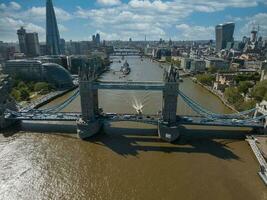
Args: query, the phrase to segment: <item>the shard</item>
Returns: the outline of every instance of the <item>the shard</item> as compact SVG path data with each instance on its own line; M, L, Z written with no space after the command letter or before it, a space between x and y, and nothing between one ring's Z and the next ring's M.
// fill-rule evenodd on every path
M59 55L60 53L60 38L57 23L55 13L53 6L52 0L47 0L46 3L46 37L47 53L53 55Z

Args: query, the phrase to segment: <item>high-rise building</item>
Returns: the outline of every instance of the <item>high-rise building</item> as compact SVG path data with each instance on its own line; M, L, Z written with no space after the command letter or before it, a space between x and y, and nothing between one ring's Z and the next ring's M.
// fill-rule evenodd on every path
M66 43L64 39L62 37L60 40L60 50L61 54L65 54L65 45Z
M26 33L26 37L27 51L27 56L33 57L41 55L40 54L40 47L39 43L38 34L36 33Z
M220 24L215 27L216 37L216 50L218 51L222 49L225 49L228 42L232 42L234 41L233 36L235 25L234 23L230 22L229 23L221 24Z
M96 43L98 46L100 43L100 34L98 32L95 37Z
M94 44L96 40L96 36L94 35L92 35L92 41Z
M17 32L19 41L20 51L22 53L23 53L28 56L31 57L39 56L40 54L40 48L38 36L38 33L27 33L25 29L22 26Z
M25 54L25 55L27 54L26 39L26 30L22 27L18 30L17 31L18 38L19 40L20 52Z
M60 49L60 38L57 23L55 13L53 6L52 0L47 0L46 3L46 39L48 54L57 55L61 54Z

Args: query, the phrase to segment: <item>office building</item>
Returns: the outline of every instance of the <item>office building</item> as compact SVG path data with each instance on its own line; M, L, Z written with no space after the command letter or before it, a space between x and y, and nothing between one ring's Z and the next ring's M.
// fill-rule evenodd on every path
M22 27L18 30L17 31L18 38L19 42L20 52L25 54L25 55L27 54L26 39L26 30Z
M60 50L60 37L58 29L57 22L54 9L53 6L52 0L47 0L46 3L46 41L48 54L53 55L58 55L61 53Z
M220 24L215 27L216 37L216 50L219 51L226 48L228 42L232 42L231 43L234 41L233 36L234 32L235 24L230 22L231 23Z
M65 54L65 48L66 44L65 40L61 38L60 41L60 50L61 54Z
M98 45L100 44L100 35L101 34L97 33L95 38L97 46Z
M40 54L40 47L39 43L38 34L36 33L27 33L26 36L27 52L27 56L32 57L39 56Z
M25 59L21 60L10 60L5 63L3 68L3 72L6 74L10 75L12 77L17 77L25 81L44 81L54 85L55 87L60 88L68 88L73 86L72 79L72 78L69 72L61 66L57 64L53 63L41 63L43 62L36 60L32 60Z
M19 40L20 52L25 54L26 56L31 57L39 56L40 54L40 48L38 36L38 33L27 33L25 29L22 26L17 32L18 38Z
M207 57L209 58L205 58L206 66L206 68L211 69L209 68L213 68L217 70L228 70L230 66L228 61L224 60L224 59L212 57Z

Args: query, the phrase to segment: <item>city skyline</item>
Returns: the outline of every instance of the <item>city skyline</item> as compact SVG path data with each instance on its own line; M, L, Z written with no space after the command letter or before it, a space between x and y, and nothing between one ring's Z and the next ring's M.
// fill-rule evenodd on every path
M159 38L177 40L204 40L215 39L215 26L218 24L231 21L236 24L234 39L239 40L245 35L249 35L253 25L260 25L260 33L263 37L267 37L267 15L266 11L267 5L263 0L253 1L242 0L240 1L227 1L223 3L219 1L194 1L174 0L166 1L132 0L128 1L112 0L80 1L68 1L68 5L61 0L54 0L53 2L58 23L59 30L61 37L67 40L91 40L91 35L100 33L102 39L107 40L129 40L130 37L134 40L144 40L146 35L147 40L159 40ZM15 1L5 0L1 0L0 3L0 27L0 36L1 40L9 42L17 42L16 30L23 26L31 32L38 32L41 43L45 41L45 1L26 1L19 0Z

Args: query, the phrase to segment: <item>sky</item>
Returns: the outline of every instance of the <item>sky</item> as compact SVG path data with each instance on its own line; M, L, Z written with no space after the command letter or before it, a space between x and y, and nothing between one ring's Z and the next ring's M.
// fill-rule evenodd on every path
M244 35L248 36L253 26L260 26L260 35L267 37L267 0L173 0L53 0L55 10L61 38L78 41L87 40L91 40L91 36L96 33L100 33L101 39L110 40L128 40L130 37L133 40L144 40L146 35L147 40L158 40L161 38L167 40L204 40L215 39L215 25L226 22L235 22L236 26L234 36L236 40L241 39ZM16 31L20 26L24 26L27 32L38 32L40 41L45 41L45 0L0 0L0 41L13 42L18 41Z

